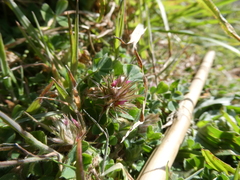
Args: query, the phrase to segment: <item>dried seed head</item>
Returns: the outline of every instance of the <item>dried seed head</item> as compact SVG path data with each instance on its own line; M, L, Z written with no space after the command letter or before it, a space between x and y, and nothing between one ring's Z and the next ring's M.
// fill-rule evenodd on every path
M81 127L79 121L76 120L71 117L72 118L68 118L65 114L63 118L60 118L54 121L54 127L50 127L53 129L53 133L58 137L52 140L56 141L56 139L59 143L70 144L74 144L76 143L76 139L80 136L79 132L80 134L82 132Z

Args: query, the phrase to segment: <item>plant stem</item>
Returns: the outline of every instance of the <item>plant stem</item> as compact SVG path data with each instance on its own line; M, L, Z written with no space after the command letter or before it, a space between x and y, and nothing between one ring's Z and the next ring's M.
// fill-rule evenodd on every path
M103 174L105 169L105 165L107 156L107 153L109 141L109 137L107 129L106 128L104 132L104 130L98 123L95 119L90 116L84 108L83 110L89 117L98 127L104 134L106 138L105 150L103 160L101 174ZM99 120L100 118L102 116L99 116Z
M76 155L76 179L79 180L83 180L85 179L84 176L83 164L82 157L82 139L80 136L77 140L77 144Z

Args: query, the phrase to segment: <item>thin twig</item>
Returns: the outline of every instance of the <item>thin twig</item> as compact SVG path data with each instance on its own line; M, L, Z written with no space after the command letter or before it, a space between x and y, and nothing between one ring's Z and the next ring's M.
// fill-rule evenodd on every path
M109 137L107 129L104 130L94 118L89 115L85 109L83 109L83 110L94 123L95 124L97 125L99 129L103 132L106 138L105 150L104 154L102 167L101 174L105 173L104 172L106 161L107 157L107 153L109 141Z

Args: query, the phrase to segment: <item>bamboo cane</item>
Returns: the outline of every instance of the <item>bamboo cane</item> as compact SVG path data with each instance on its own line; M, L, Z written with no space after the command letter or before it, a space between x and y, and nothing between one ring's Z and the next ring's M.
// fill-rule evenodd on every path
M184 139L186 133L191 123L192 113L195 106L197 102L208 75L210 69L215 56L215 51L209 51L205 56L199 70L198 71L193 80L189 89L189 93L185 95L184 100L180 103L176 118L170 128L166 132L161 144L155 149L142 170L137 179L138 180L165 180L166 176L166 166L171 167L178 152L180 146Z

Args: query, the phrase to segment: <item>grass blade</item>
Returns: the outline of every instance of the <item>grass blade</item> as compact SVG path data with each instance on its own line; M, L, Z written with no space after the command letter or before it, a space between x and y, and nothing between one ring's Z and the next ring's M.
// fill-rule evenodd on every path
M158 5L160 10L162 19L164 24L165 30L168 31L170 30L167 17L166 12L164 6L161 1L162 0L157 0ZM169 57L171 57L171 53L172 49L171 44L171 33L167 33L168 45L168 49Z
M3 78L3 82L6 88L11 92L13 98L14 97L15 97L13 90L12 82L14 82L18 90L20 91L18 87L18 85L15 77L9 67L7 61L6 54L3 41L2 38L1 32L0 34L0 62Z
M240 160L238 164L238 165L234 174L234 180L239 180L240 174Z
M156 28L154 28L154 31L164 32L166 33L170 32L174 34L178 34L192 36L196 38L197 39L198 39L211 42L216 45L219 46L221 46L225 48L230 50L235 53L239 56L240 56L240 51L236 48L222 41L215 39L214 39L210 37L201 36L192 32L193 31L183 31L185 30L181 31L182 30L178 31L172 31L174 30L167 31L162 29Z
M124 22L125 10L126 2L127 1L123 0L121 2L120 8L121 8L119 12L117 18L116 25L115 29L116 27L115 36L121 38L122 38L122 36L124 29ZM117 58L119 53L119 47L121 43L120 42L115 40L114 44L115 52L116 50L115 55L116 59Z
M212 154L209 150L202 149L202 154L204 157L208 165L212 167L214 169L220 172L226 172L224 173L228 174L228 172L234 173L235 171L231 166L225 163Z
M56 88L63 100L66 100L70 98L68 97L70 97L68 93L61 84L59 84L53 77L52 79L54 82Z
M214 16L219 22L220 23L222 28L227 34L236 39L239 41L240 41L240 37L236 32L235 30L229 22L228 24L228 22L223 16L220 12L218 8L216 6L212 1L213 0L202 0L199 2L203 2L205 6L203 6L208 8L206 9L209 9Z
M72 40L72 44L71 48L72 48L71 64L70 69L71 67L71 71L74 77L75 77L74 75L76 74L78 62L78 47L79 31L79 12L78 14L79 10L79 2L80 1L76 0L76 13L75 20L74 35L73 33L71 38Z
M25 16L17 5L13 0L6 0L6 3L9 7L15 14L20 22L29 34L33 37L37 38L37 34L38 34L37 32L31 24L27 17Z
M10 77L9 77L11 72L10 71L6 58L6 55L4 45L2 38L2 36L0 33L0 58L1 68L3 76L3 82L7 89L8 88L12 87L12 85Z
M28 132L23 130L21 126L15 121L2 112L0 110L0 118L13 129L21 135L25 140L28 144L33 146L41 151L40 153L44 153L55 152L58 154L57 152L48 146L44 144L38 140L32 135Z

